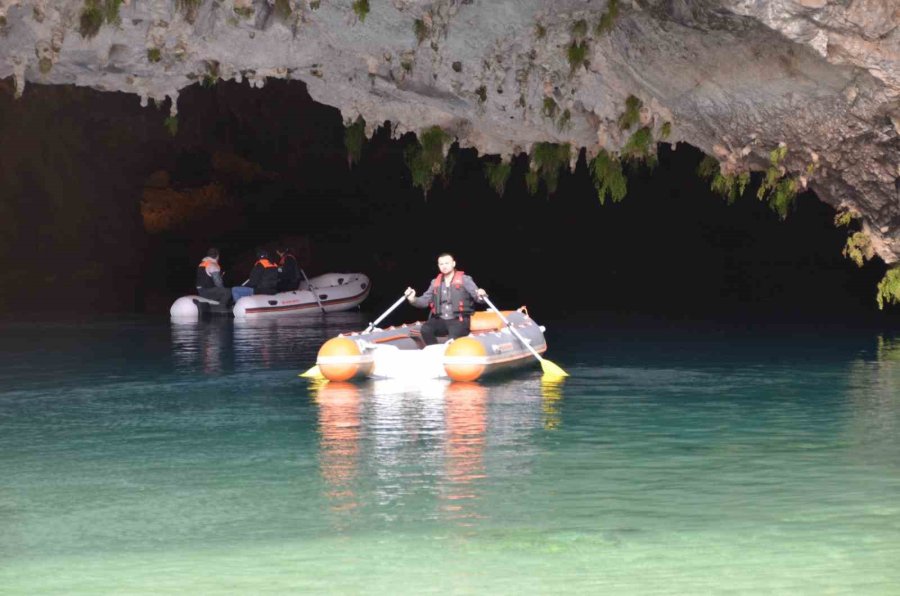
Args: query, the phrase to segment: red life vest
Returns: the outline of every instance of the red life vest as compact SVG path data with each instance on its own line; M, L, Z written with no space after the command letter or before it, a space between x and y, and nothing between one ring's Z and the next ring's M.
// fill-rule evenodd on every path
M460 270L455 271L450 283L451 293L451 300L455 297L458 304L459 320L462 321L467 314L464 296L468 296L463 287L462 283L464 272ZM432 299L429 306L432 316L441 316L437 311L436 305L440 294L443 275L439 273L433 282L432 287Z

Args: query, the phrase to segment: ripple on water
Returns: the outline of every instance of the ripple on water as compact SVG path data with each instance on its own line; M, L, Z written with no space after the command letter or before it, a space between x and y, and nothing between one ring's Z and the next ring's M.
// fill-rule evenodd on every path
M323 338L365 323L365 316L353 314L343 318L268 322L243 326L228 321L182 327L143 320L99 324L19 326L1 337L0 386L0 522L0 585L12 593L202 592L310 591L336 593L520 593L601 592L669 594L721 592L891 594L900 583L900 369L885 338L842 339L831 348L819 339L761 336L738 342L641 334L623 342L566 335L580 352L570 359L560 338L553 359L572 374L563 384L542 381L539 370L480 384L377 382L313 385L295 375L310 365Z

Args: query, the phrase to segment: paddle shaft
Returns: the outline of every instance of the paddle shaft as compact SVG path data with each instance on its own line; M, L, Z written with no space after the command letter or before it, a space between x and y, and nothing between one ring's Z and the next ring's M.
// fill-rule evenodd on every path
M311 284L307 276L302 268L299 269L304 278L307 283L309 289L315 298L319 306L323 313L325 313L325 310L321 302L315 289Z
M367 333L374 329L383 319L400 305L406 299L405 295L400 298L386 311L378 318L373 322L369 324L369 325L363 333Z
M509 321L501 312L490 300L486 295L482 298L501 319L506 324L509 329L539 361L544 360L540 355L530 344L513 326Z

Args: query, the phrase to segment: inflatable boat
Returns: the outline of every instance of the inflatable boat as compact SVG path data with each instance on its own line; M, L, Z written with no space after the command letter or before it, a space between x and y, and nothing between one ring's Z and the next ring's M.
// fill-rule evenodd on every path
M328 273L302 281L298 290L278 293L273 295L253 295L240 298L232 308L224 306L213 300L194 295L179 297L170 308L170 318L181 321L192 321L208 315L232 315L238 319L245 319L277 316L300 315L344 311L357 307L369 294L371 287L369 278L361 273Z
M422 321L384 329L374 328L361 332L342 334L327 341L319 349L316 362L317 373L329 381L344 381L367 378L384 379L450 379L456 381L475 381L487 375L522 367L534 367L543 361L539 355L548 349L544 334L545 328L531 319L525 306L515 311L477 312L471 317L470 335L426 347L421 336Z

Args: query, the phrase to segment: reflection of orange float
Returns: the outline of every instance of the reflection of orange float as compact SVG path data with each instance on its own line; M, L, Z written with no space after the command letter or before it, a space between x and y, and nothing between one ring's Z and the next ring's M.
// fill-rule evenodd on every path
M474 381L498 371L536 365L538 361L518 337L492 312L476 312L472 318L470 335L427 347L421 339L421 322L367 332L342 334L325 342L319 350L316 364L323 376L332 381L343 381L362 378L448 378L458 381ZM547 350L543 327L534 322L523 307L515 311L505 311L504 315L522 338L539 354Z
M316 393L315 399L319 407L320 457L321 474L327 485L326 495L329 499L333 511L352 511L358 507L358 499L353 487L358 473L360 447L360 410L361 400L358 387L350 383L330 382L321 385Z

